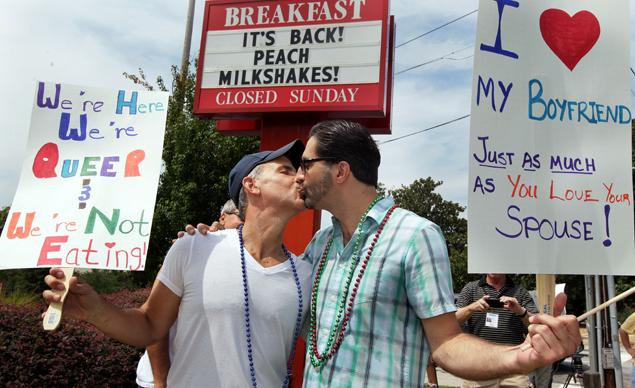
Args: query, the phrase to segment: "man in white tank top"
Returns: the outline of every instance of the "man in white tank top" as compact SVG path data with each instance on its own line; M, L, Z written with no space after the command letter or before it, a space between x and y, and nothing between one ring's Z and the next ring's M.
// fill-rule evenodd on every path
M167 386L167 378L173 354L173 342L176 332L176 323L170 329L168 337L161 340L158 343L148 346L138 363L136 371L137 375L136 382L139 387L146 388L159 388ZM209 230L213 232L226 229L235 229L243 224L243 220L239 217L239 211L233 200L229 199L225 203L221 208L218 220L213 222Z

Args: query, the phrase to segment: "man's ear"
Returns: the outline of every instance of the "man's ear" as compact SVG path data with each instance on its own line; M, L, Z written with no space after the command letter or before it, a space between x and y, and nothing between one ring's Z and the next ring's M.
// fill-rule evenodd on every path
M350 177L351 173L350 166L348 162L344 161L341 161L336 164L336 170L335 181L338 183L342 183L344 182Z
M258 185L256 180L252 177L248 176L245 176L242 181L243 189L246 193L250 193L252 195L259 195L260 193L260 189Z

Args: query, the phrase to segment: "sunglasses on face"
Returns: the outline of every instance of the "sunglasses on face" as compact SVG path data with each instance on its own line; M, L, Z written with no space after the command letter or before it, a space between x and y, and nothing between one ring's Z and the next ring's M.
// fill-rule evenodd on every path
M303 171L307 171L307 170L313 163L321 161L329 161L333 162L338 161L338 158L332 157L318 157L316 158L308 159L302 158L300 162L300 167Z

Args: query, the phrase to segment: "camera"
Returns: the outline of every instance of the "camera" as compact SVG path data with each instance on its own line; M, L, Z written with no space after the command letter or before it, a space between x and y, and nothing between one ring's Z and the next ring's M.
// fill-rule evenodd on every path
M490 299L486 299L486 303L492 308L502 308L504 307L504 303L502 302L497 298L488 298Z

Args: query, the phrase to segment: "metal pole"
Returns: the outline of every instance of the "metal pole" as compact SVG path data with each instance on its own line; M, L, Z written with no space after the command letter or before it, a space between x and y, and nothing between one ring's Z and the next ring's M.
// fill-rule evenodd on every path
M608 388L615 388L615 372L614 365L615 361L613 357L611 338L611 331L609 315L609 311L606 309L601 312L602 326L602 348L603 366L604 382L603 387ZM601 297L602 301L608 300L607 281L607 276L600 276L601 292Z
M593 314L586 319L586 325L588 337L588 351L590 367L588 371L584 372L584 387L591 388L600 388L601 386L600 378L601 374L599 371L598 362L598 345L596 329L596 320ZM595 306L594 287L593 277L589 275L585 275L585 292L586 310L589 311Z
M602 323L600 312L598 312L595 319L596 323L597 352L598 364L598 371L600 376L601 386L604 386L604 366L602 360L602 346L603 342L602 337L602 331L601 327ZM601 297L600 282L600 275L594 275L595 300L595 304L598 305L602 303Z
M616 388L623 388L623 377L622 370L620 349L618 329L617 318L617 309L615 304L609 305L611 338L614 360L614 366L616 385L615 383ZM613 276L607 276L608 299L615 297L615 285Z
M181 79L184 81L188 74L189 59L190 55L191 41L193 25L193 20L195 5L195 0L188 0L188 6L186 26L184 41L182 57L181 70Z
M595 331L596 323L595 314L587 318L586 323L588 338L588 343L589 349L588 349L590 368L590 372L599 372L598 364L597 349L598 344L597 339L597 334ZM590 310L595 306L594 301L594 289L592 276L586 275L585 277L586 311Z

